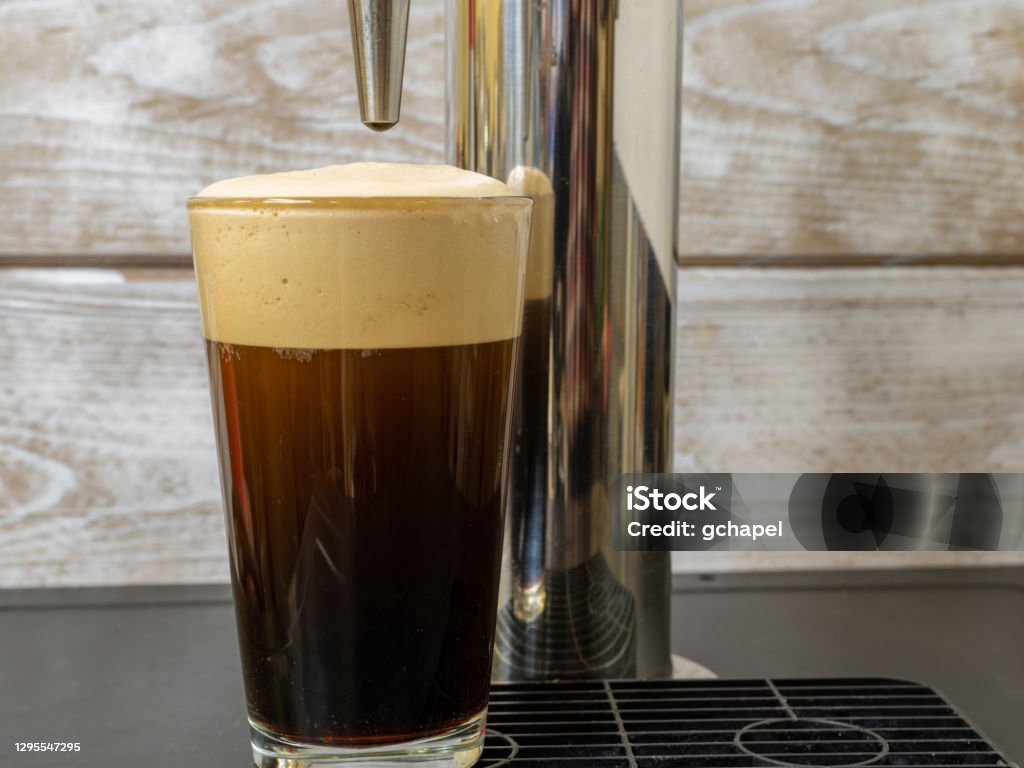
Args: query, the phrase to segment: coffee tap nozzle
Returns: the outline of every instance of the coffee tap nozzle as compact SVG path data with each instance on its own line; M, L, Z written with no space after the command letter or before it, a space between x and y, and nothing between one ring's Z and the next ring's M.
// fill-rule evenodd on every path
M410 0L348 0L353 50L362 123L376 131L386 131L399 121Z

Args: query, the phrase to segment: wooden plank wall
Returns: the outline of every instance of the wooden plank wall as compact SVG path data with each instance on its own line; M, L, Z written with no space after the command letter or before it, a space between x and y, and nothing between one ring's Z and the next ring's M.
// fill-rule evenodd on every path
M830 259L859 262L974 259L1003 261L1024 253L1024 134L1024 0L686 0L680 251L694 263ZM7 215L0 231L0 253L23 255L155 255L188 253L182 201L212 180L234 175L370 158L439 161L443 156L443 0L413 2L402 124L388 134L373 134L359 125L344 3L276 0L147 0L116 4L103 0L22 0L0 4L0 41L5 73L0 81L0 209Z
M681 471L871 471L1018 471L1024 464L1024 412L1019 403L1024 362L1024 268L930 268L926 282L919 268L834 269L704 268L681 271L676 403L678 419L676 468ZM226 562L199 317L191 276L183 271L90 269L0 269L0 321L7 344L0 349L5 409L0 414L0 486L5 500L0 525L0 584L219 580L225 578ZM779 565L780 560L701 556L678 560L683 569ZM800 562L834 565L817 556ZM866 564L893 563L892 559L874 558Z
M212 181L226 177L368 159L440 162L444 156L443 0L414 1L401 125L386 134L372 133L360 124L344 2L257 0L142 0L125 4L100 0L29 0L0 4L0 41L5 73L0 79L0 207L8 223L0 229L0 253L34 256L180 256L188 253L184 200Z
M685 0L684 133L681 227L683 252L704 262L763 262L767 259L840 260L850 262L949 262L968 256L999 262L1024 254L1024 132L1024 3L1014 0Z
M897 471L1024 471L1024 261L1024 132L1024 0L686 0L680 248L685 266L680 275L676 465L680 470ZM95 0L0 1L0 338L0 575L0 585L222 580L227 573L195 296L188 268L183 200L213 178L361 159L441 160L443 152L442 0L414 2L402 125L389 135L373 134L359 127L343 3L142 0L127 5ZM678 559L680 569L822 566L822 559L719 559ZM880 565L891 561L832 559L828 564Z

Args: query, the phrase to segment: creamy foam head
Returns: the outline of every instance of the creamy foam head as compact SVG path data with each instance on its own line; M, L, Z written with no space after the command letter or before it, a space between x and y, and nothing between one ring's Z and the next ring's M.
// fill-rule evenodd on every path
M197 197L204 198L214 197L231 199L376 197L499 197L517 194L506 184L485 175L445 165L364 162L330 166L316 169L232 178L217 182L205 188Z
M487 342L516 337L519 331L530 205L499 180L447 166L363 163L312 170L232 179L211 185L189 204L193 249L206 337L216 341L270 347L356 349L439 346Z

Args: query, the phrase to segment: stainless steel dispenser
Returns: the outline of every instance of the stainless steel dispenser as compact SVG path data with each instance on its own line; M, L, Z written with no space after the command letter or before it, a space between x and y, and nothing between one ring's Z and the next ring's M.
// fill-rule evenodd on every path
M673 267L676 235L681 11L677 0L447 0L448 156L453 164L503 179L535 199L512 472L494 672L498 679L657 677L670 675L669 620L670 563L668 553L616 552L612 544L609 481L623 472L670 472L672 453L672 375L675 290ZM349 0L364 122L378 130L397 120L408 0Z

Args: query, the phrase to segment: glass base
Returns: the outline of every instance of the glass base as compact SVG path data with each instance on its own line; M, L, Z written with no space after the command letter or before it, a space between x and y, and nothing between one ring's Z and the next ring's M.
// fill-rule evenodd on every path
M249 721L254 763L257 768L412 768L468 768L476 763L481 756L486 710L466 722L442 734L413 741L368 747L352 748L319 744L306 744L276 736L263 727Z

